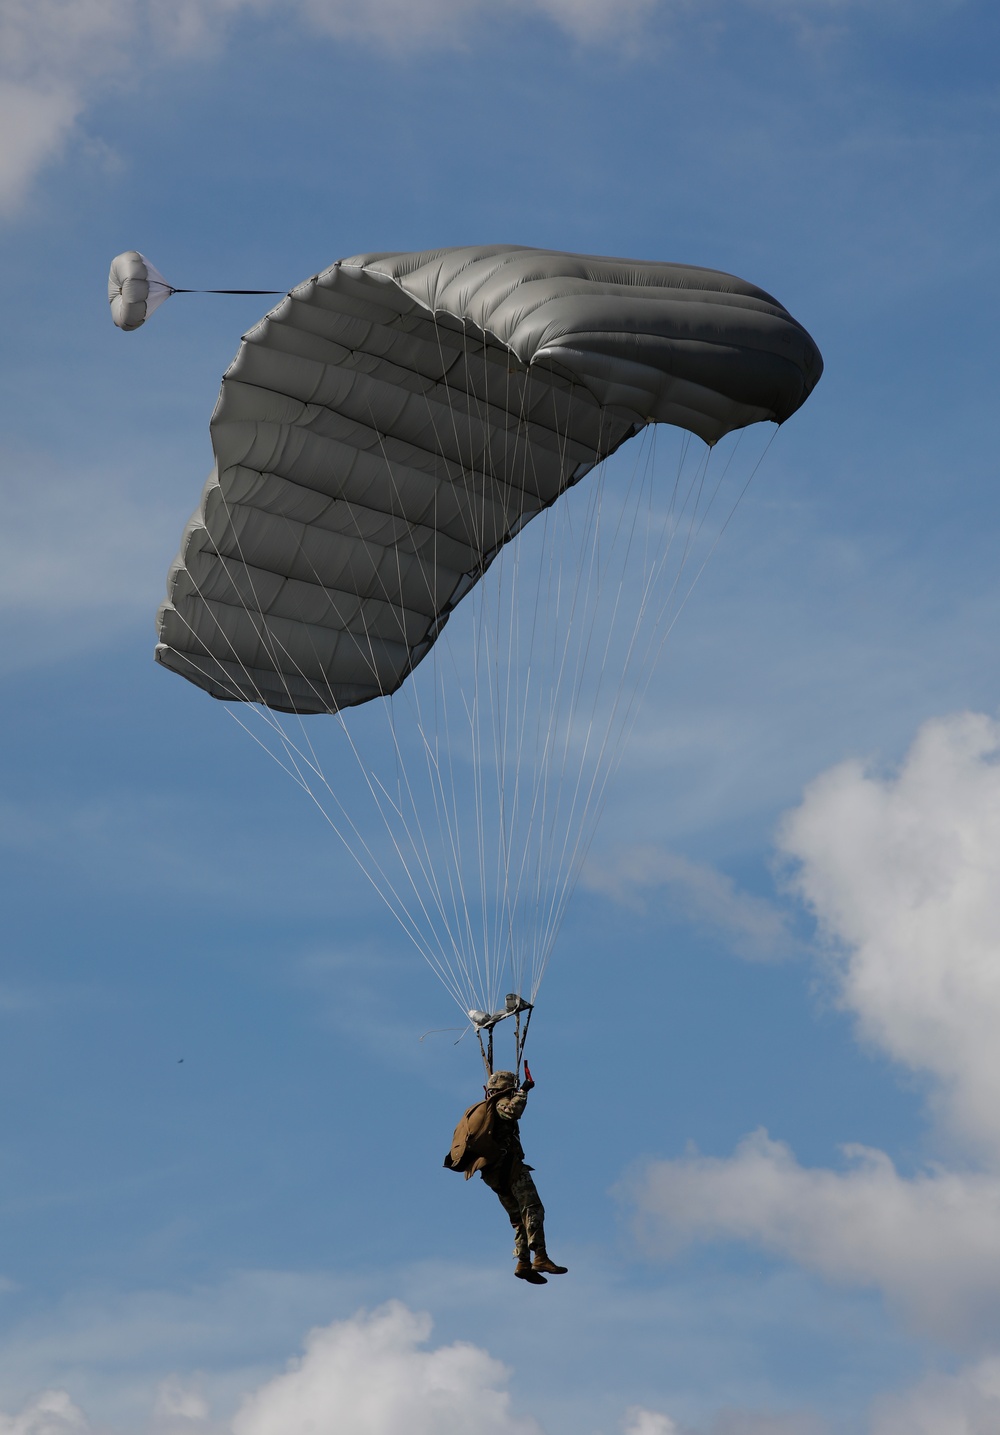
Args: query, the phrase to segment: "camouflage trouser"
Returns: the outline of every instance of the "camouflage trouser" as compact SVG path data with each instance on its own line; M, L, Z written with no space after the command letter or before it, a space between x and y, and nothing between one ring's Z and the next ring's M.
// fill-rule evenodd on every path
M528 1260L529 1250L544 1251L545 1247L543 1222L544 1210L530 1173L526 1168L522 1167L507 1180L494 1184L483 1172L483 1177L495 1192L509 1218L514 1231L514 1256L519 1261Z

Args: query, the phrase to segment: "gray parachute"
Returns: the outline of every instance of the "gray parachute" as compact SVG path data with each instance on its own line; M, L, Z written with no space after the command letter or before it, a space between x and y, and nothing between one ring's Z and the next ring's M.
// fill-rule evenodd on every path
M772 297L734 277L703 269L497 246L348 258L294 289L246 336L225 378L211 427L216 464L167 582L156 659L228 704L228 712L307 794L463 1013L492 1071L495 1033L515 1048L508 1064L518 1072L537 993L659 655L763 455L745 429L786 420L806 399L823 369L811 337ZM455 619L429 661L417 668L455 612ZM600 462L636 434L621 461Z
M245 338L225 377L210 429L217 462L168 578L168 597L158 614L157 660L220 699L253 702L291 713L333 712L394 691L427 653L453 610L519 529L650 422L676 425L713 445L726 433L760 421L783 422L804 402L822 374L822 358L809 335L772 296L728 274L683 265L593 257L500 245L346 258L292 290Z

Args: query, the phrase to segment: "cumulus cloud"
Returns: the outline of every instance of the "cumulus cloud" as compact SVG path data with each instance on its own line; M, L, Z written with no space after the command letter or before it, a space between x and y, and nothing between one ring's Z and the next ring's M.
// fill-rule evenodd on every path
M853 761L838 766L808 787L802 804L784 821L780 840L784 853L795 865L791 883L815 915L827 944L842 1005L854 1014L864 1039L911 1071L930 1074L935 1083L935 1104L950 1131L975 1144L993 1164L1000 1165L1000 828L1000 723L982 714L961 714L925 724L898 773L884 777Z
M0 1415L0 1435L109 1435L112 1430L135 1435L351 1435L512 1435L545 1435L535 1419L515 1412L508 1390L508 1371L483 1349L463 1341L437 1346L431 1345L431 1320L397 1300L311 1331L300 1354L280 1373L266 1377L243 1365L235 1384L228 1379L172 1376L140 1400L133 1398L103 1419L88 1418L64 1390L51 1390L27 1403L17 1416ZM819 1435L826 1427L813 1416L724 1409L706 1424L691 1427L658 1410L633 1405L604 1435ZM189 1350L211 1344L212 1324L188 1319L174 1332L162 1309L144 1334L154 1342L183 1337ZM107 1338L81 1327L80 1338L92 1362ZM67 1365L66 1381L83 1373L80 1349ZM124 1326L113 1333L111 1343L118 1352L129 1338ZM239 1322L225 1321L226 1340L240 1339ZM97 1403L104 1404L97 1389L90 1387Z
M843 1169L805 1169L786 1147L760 1132L746 1139L732 1157L719 1160L693 1154L651 1165L631 1188L645 1239L666 1255L694 1241L735 1239L757 1244L832 1281L880 1289L912 1323L938 1336L978 1343L1000 1314L1000 1008L1000 723L986 716L964 713L924 725L898 771L886 774L849 761L817 778L782 825L780 843L791 868L790 884L816 917L836 995L867 1043L928 1080L940 1137L976 1155L976 1169L935 1167L903 1177L883 1152L848 1146Z
M540 1435L535 1421L512 1414L504 1368L480 1348L461 1342L431 1350L423 1349L431 1333L430 1317L412 1312L397 1301L369 1315L363 1314L310 1333L304 1355L292 1363L288 1371L265 1385L245 1402L232 1423L233 1435L307 1435L323 1428L350 1430L355 1435L466 1435L471 1426L484 1435Z
M734 953L752 960L775 960L789 955L795 949L785 913L766 900L740 891L730 877L706 864L698 864L676 853L648 844L628 848L610 861L591 860L583 872L583 885L635 910L642 910L647 896L658 891L668 894L671 908L696 924L720 933Z
M512 1412L505 1368L481 1349L463 1341L428 1349L431 1319L394 1301L371 1313L364 1312L310 1332L302 1355L290 1362L286 1370L249 1393L231 1419L213 1420L203 1394L175 1378L163 1384L145 1427L150 1431L210 1435L313 1435L320 1431L343 1431L355 1435L466 1435L473 1428L482 1435L542 1435L535 1421ZM48 1391L15 1416L0 1415L0 1435L91 1435L94 1429L64 1391ZM639 1435L660 1435L655 1426Z

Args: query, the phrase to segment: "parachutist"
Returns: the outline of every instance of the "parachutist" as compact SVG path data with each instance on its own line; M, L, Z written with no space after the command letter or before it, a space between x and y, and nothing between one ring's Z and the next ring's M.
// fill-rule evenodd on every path
M484 1182L495 1192L514 1229L515 1276L534 1284L546 1284L546 1276L566 1273L568 1268L554 1264L547 1254L544 1232L544 1209L524 1157L518 1124L534 1082L526 1068L526 1078L519 1088L513 1071L496 1071L489 1077L485 1090L485 1099L467 1110L456 1129L451 1149L443 1162L447 1169L463 1172L467 1180L478 1170Z

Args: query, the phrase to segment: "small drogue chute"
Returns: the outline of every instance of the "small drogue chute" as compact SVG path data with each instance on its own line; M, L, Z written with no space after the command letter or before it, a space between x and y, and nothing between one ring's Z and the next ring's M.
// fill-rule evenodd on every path
M128 250L116 256L111 263L108 282L108 295L113 320L116 326L125 331L137 330L146 320L175 290L149 260L137 250Z
M172 295L180 293L203 293L237 295L275 295L284 292L253 289L195 290L179 288L170 284L149 260L138 250L129 250L117 255L111 262L108 283L108 296L114 324L124 331L135 331Z

